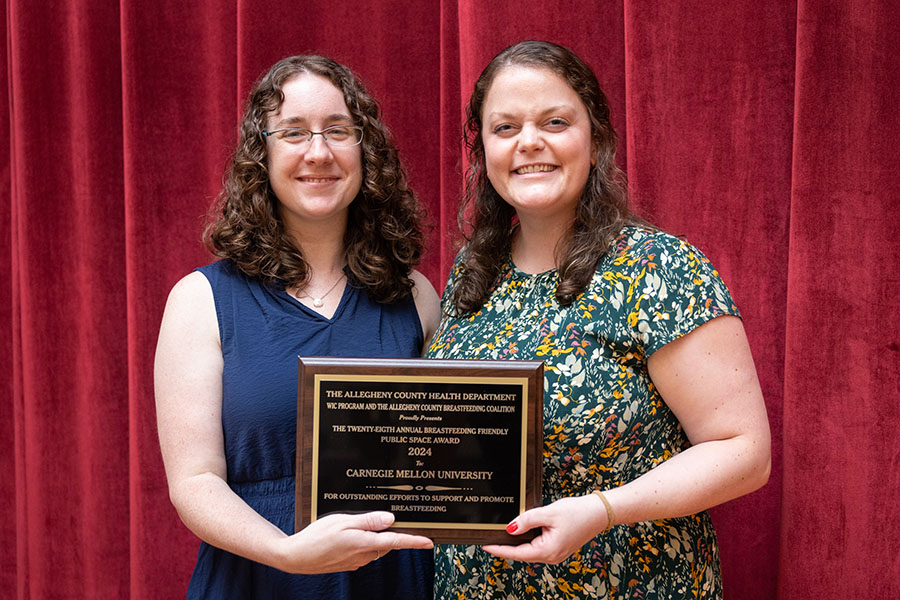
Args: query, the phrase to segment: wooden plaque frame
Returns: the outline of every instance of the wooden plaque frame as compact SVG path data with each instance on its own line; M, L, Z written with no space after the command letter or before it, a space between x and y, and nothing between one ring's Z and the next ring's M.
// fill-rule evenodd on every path
M497 361L299 357L295 527L298 531L321 516L334 512L363 512L383 509L395 513L394 531L423 535L438 543L485 544L489 543L518 544L531 540L540 530L512 537L505 530L505 525L523 511L541 505L543 428L543 363L538 361Z

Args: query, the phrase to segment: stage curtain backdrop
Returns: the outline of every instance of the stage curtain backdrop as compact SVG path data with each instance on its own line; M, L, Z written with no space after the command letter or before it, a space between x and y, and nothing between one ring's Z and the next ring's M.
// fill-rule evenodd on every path
M183 598L198 543L170 507L156 436L152 379L155 340L167 292L186 272L211 260L198 239L205 212L217 193L249 87L268 66L286 55L321 52L351 66L380 100L417 192L434 223L422 269L440 291L453 257L461 173L461 109L478 74L495 52L521 39L547 39L569 46L590 63L608 93L637 212L673 233L684 235L709 255L730 285L743 314L765 394L774 438L772 478L764 489L714 510L728 599L900 598L900 528L895 499L900 489L900 366L898 200L900 196L899 21L894 0L667 2L643 0L475 2L204 0L6 0L0 66L7 93L0 95L0 125L9 142L0 146L0 429L0 590L9 598Z

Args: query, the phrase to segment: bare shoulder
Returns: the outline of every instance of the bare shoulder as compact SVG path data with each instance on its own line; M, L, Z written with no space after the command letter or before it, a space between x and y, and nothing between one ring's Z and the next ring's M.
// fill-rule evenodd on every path
M195 333L203 330L218 333L213 292L208 279L197 270L184 277L175 284L169 294L166 305L162 326L164 329L168 325L174 325L183 330L189 330Z
M220 349L218 325L212 288L208 280L202 273L195 271L184 277L175 284L169 294L161 323L156 355L157 371L163 364L175 369L185 357L203 351L214 354L221 354Z
M410 277L413 281L415 285L414 288L414 294L418 295L427 294L436 299L438 298L435 290L429 279L419 271L414 269L410 272Z
M420 272L416 270L412 270L410 277L414 281L413 295L417 311L419 315L425 338L426 346L437 327L440 317L440 300L431 282Z
M167 309L171 306L179 307L183 304L189 306L195 305L199 303L213 303L213 295L211 286L208 279L200 271L193 271L178 281L173 287L169 294L167 304Z

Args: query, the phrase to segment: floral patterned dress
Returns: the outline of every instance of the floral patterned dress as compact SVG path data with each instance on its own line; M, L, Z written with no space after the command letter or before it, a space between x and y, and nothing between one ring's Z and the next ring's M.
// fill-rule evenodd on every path
M680 424L656 390L648 375L647 358L655 351L718 315L740 315L722 279L706 257L690 244L660 231L625 226L598 267L587 289L565 308L556 301L557 272L553 270L533 275L520 272L510 259L503 265L500 280L479 312L460 318L444 316L426 355L435 358L544 360L544 503L623 485L690 446ZM710 518L705 512L692 516L616 526L598 536L560 565L515 563L489 555L476 546L437 546L435 552L435 598L442 600L484 599L655 598L720 598L722 594L717 542ZM444 314L451 314L452 274L443 296Z

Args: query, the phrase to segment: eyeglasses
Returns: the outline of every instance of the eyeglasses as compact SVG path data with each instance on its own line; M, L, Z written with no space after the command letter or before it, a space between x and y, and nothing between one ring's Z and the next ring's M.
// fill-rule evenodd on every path
M363 135L363 128L358 126L335 125L326 128L321 131L314 131L302 128L286 128L270 131L261 131L263 136L276 138L301 147L308 146L315 135L321 135L326 144L330 147L352 147L361 143Z

